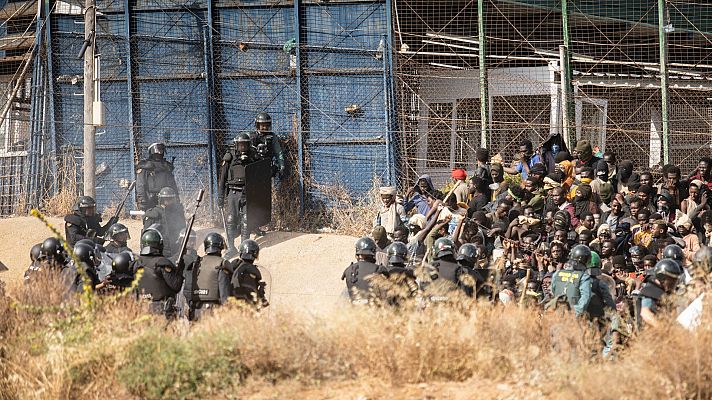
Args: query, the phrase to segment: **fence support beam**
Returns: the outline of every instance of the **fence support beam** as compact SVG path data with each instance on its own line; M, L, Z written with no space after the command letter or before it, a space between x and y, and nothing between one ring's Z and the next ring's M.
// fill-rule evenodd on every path
M478 0L478 30L479 52L479 77L480 99L480 112L481 130L480 147L487 149L489 122L489 106L488 79L486 59L486 34L485 29L486 25L485 16L485 0Z
M304 129L303 111L305 107L306 98L302 91L302 83L303 63L301 51L302 41L302 7L301 0L294 0L294 7L293 11L296 45L295 49L296 65L295 78L297 95L300 101L297 111L297 133L298 161L299 189L300 203L299 210L300 216L304 216L305 206L304 168L304 141L303 135Z
M130 164L129 168L132 179L136 179L135 167L140 158L136 148L136 142L138 134L135 119L135 103L134 98L136 91L133 76L133 54L131 42L132 25L131 0L124 0L125 33L126 47L126 69L128 96L128 108L129 140ZM131 194L131 203L135 205L135 189Z
M569 17L568 0L562 0L561 5L563 36L563 45L560 49L560 55L562 91L562 106L564 138L568 148L571 150L575 141L574 110L573 97L572 72L570 61L571 42L570 38Z
M45 37L47 56L47 77L46 81L48 86L49 98L49 111L48 120L50 131L50 154L51 156L50 165L52 173L52 179L49 179L50 185L50 193L54 194L58 192L57 184L58 144L56 127L55 104L55 89L54 85L55 83L53 71L53 55L52 26L51 9L50 5L51 1L44 1L45 15Z
M217 174L216 169L217 149L215 129L215 114L214 93L215 89L213 49L213 0L207 0L207 8L206 13L207 21L204 38L205 42L204 48L205 62L206 98L206 104L208 131L208 142L209 172L210 180L209 185L211 215L215 214L215 204L217 189Z
M658 0L658 17L660 60L661 98L661 112L662 134L662 153L663 164L669 164L669 113L668 72L667 66L668 58L668 47L666 27L667 13L667 6L665 0Z
M391 181L391 185L397 186L398 180L398 160L396 135L397 129L397 101L394 87L395 81L393 54L393 48L394 44L393 35L393 15L392 13L394 5L392 0L386 0L386 12L387 42L384 51L384 57L387 57L388 75L389 80L387 83L387 87L389 99L389 109L387 110L388 120L387 120L391 144L390 146L391 158L390 162L393 166L390 177Z

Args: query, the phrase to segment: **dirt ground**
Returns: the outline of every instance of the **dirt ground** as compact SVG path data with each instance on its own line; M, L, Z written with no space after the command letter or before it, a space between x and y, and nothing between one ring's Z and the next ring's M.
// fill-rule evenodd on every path
M269 232L264 236L256 239L261 246L261 250L257 265L268 269L272 279L264 278L271 289L270 301L273 307L294 307L302 311L313 313L327 312L345 301L344 292L345 283L339 279L342 273L352 260L353 245L356 238L329 234L307 234L291 232ZM10 270L0 274L0 279L12 285L21 283L23 274L29 263L29 249L52 234L41 221L33 217L0 218L0 259ZM126 220L121 222L128 226L130 233L129 247L138 253L141 226L141 220ZM196 227L199 251L202 255L202 240L209 232L222 230L203 227ZM64 224L62 218L49 218L49 222L63 234Z

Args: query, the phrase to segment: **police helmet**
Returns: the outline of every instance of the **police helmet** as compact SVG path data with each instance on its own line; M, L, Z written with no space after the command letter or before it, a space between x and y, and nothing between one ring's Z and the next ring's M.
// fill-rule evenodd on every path
M683 274L683 270L678 262L672 259L662 259L655 265L654 270L655 278L661 281L667 279L671 279L676 280Z
M41 251L42 245L43 244L40 243L33 245L30 251L30 258L33 262L37 260L41 255Z
M388 246L387 251L388 259L390 264L402 264L406 262L408 253L408 248L404 243L400 242L394 242Z
M258 258L259 254L260 248L257 242L253 240L249 239L240 243L238 250L240 254L240 259L247 261L253 261Z
M173 198L177 197L177 193L176 193L175 189L174 189L170 187L164 187L159 191L158 196L160 198Z
M356 241L355 246L355 251L356 255L375 256L376 252L377 246L374 240L368 237L362 237Z
M434 259L439 259L448 255L453 255L455 246L453 241L451 239L443 237L436 240L433 247L434 249Z
M630 248L629 252L631 256L635 256L641 258L647 255L647 252L645 248L641 246L634 246Z
M675 244L670 244L664 248L663 253L663 259L671 259L676 261L682 265L685 259L685 255L683 249L679 245Z
M478 257L478 251L475 245L470 243L466 243L459 248L456 260L468 266L473 266Z
M701 246L699 250L695 253L693 257L692 264L695 269L699 269L706 274L712 273L712 247L706 246Z
M250 144L251 143L251 139L249 134L250 133L242 132L235 136L233 140L233 144L237 147L238 143L246 143Z
M80 209L87 208L96 207L96 203L94 199L90 196L81 196L78 198L77 205L77 209L82 210Z
M216 253L220 254L226 247L226 242L222 235L216 232L210 232L205 238L203 242L206 254L212 254Z
M78 243L74 247L73 252L74 256L80 261L94 266L96 260L96 256L94 246L90 246L89 244L85 243Z
M118 254L113 258L112 263L112 270L115 274L120 275L126 275L131 274L131 265L133 258L130 252L125 251Z
M41 255L46 258L51 259L60 258L63 254L63 248L61 242L57 238L51 237L44 240L41 246Z
M140 241L141 255L152 255L161 254L163 250L164 245L163 238L161 234L158 230L150 228L143 232Z
M597 276L602 274L601 269L601 260L599 255L597 252L591 251L591 253L590 260L588 264L589 274L592 276Z
M266 112L262 112L258 113L255 118L255 124L266 123L270 124L272 123L272 119L270 115Z
M163 156L165 153L165 144L161 143L152 143L148 148L149 154L152 155L157 154Z
M108 238L110 239L114 239L116 234L117 235L123 233L127 233L127 238L130 239L131 237L128 228L124 225L120 223L116 223L112 225L111 225L108 230Z
M585 266L588 266L591 260L591 251L588 246L579 244L573 247L569 255L570 260L576 261Z

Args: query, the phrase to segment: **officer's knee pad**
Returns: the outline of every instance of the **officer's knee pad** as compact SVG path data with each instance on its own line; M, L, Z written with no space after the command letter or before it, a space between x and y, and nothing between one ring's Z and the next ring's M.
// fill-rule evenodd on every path
M235 215L229 214L226 218L226 224L230 227L234 228L237 227L238 221L238 220Z

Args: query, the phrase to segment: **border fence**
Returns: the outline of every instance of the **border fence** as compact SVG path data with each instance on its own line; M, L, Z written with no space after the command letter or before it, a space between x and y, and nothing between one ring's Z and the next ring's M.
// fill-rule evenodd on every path
M472 169L475 149L483 145L509 162L523 137L539 145L552 135L563 135L571 148L577 139L589 139L599 151L611 151L643 168L655 169L668 162L688 171L712 151L712 4L679 0L379 0L194 0L97 0L97 51L99 55L101 99L107 107L105 125L97 129L97 201L104 206L117 202L135 174L135 164L153 141L166 142L168 159L174 158L182 198L204 187L215 205L218 163L231 139L239 132L253 129L253 117L262 110L272 114L275 129L295 163L299 205L309 208L321 204L323 187L338 184L357 196L371 189L373 180L405 187L426 172L442 184L456 165ZM65 192L70 198L81 191L83 149L83 62L77 58L84 36L83 1L76 0L10 1L0 12L0 88L4 98L0 128L0 216L21 213L31 206L48 207L48 201Z

